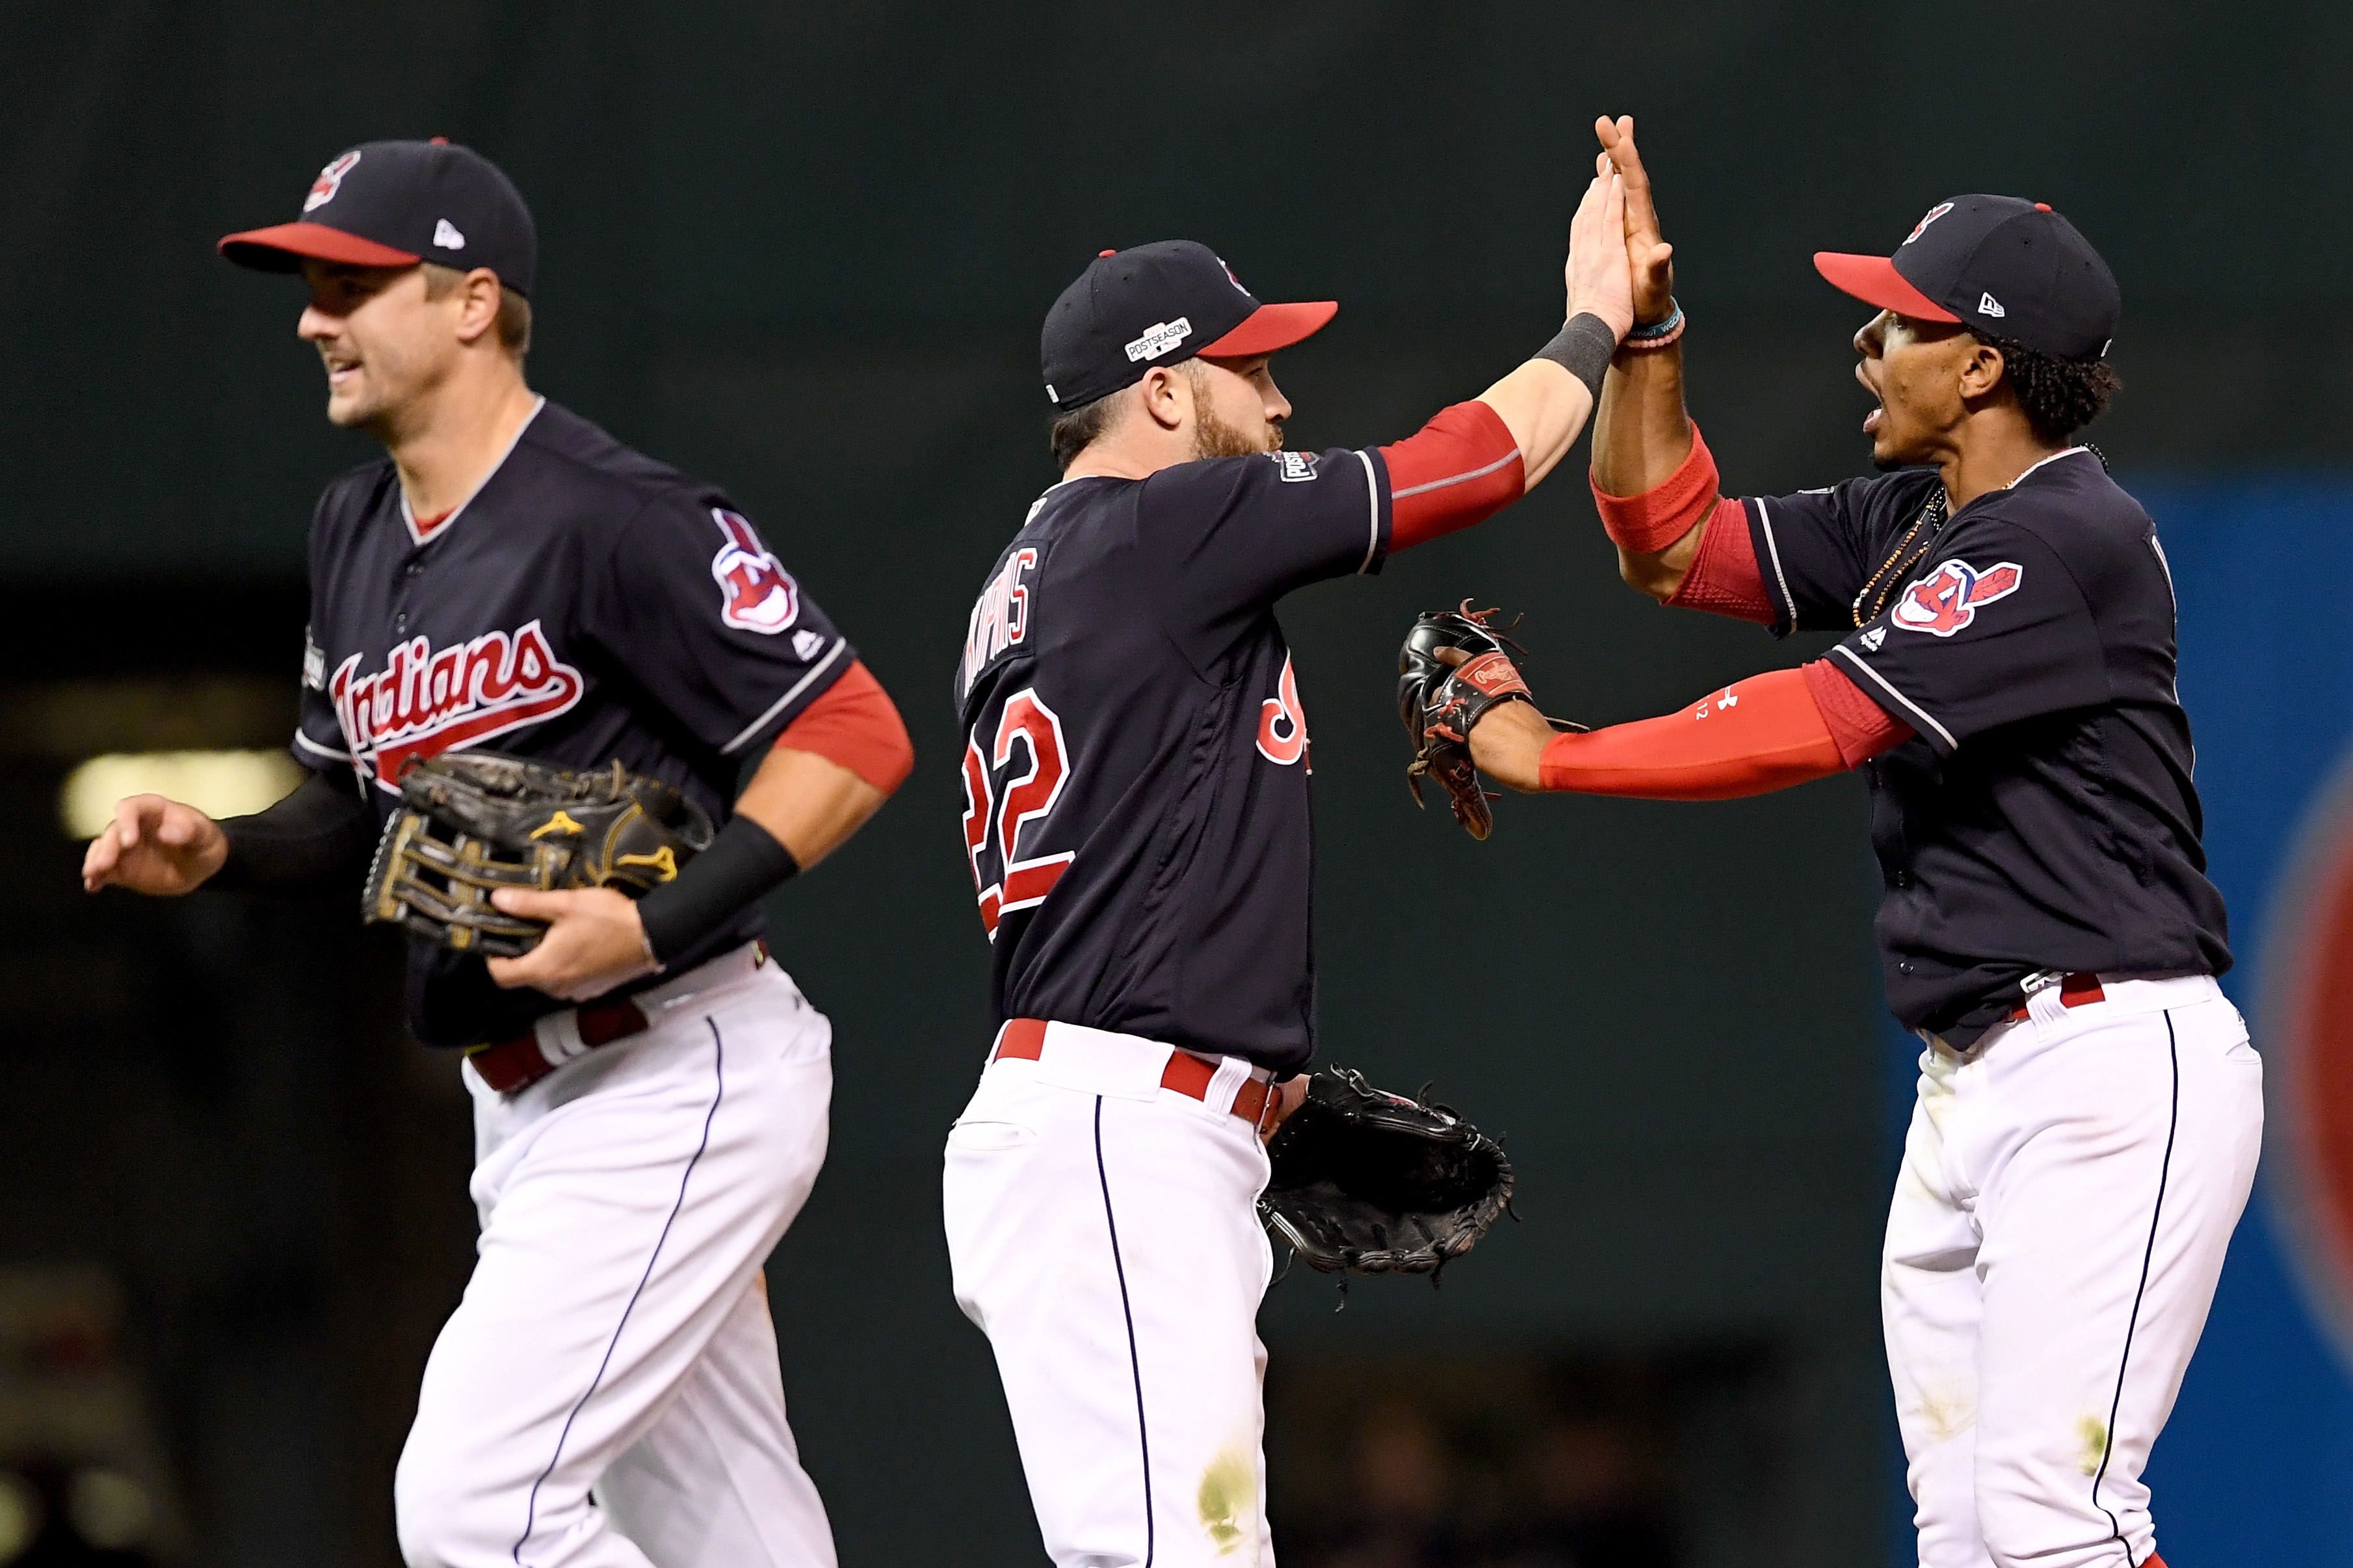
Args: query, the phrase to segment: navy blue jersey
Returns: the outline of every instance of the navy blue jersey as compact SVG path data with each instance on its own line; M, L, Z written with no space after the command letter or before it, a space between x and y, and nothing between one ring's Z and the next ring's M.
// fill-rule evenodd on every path
M296 755L313 769L349 769L383 822L397 806L400 769L412 758L476 747L587 768L611 763L673 784L721 822L730 815L740 769L856 660L854 652L722 493L623 447L600 428L544 402L502 461L464 503L421 537L388 457L342 476L322 496L310 533L311 616ZM508 1036L564 1004L533 991L499 991L481 960L416 940L409 951L409 1020L426 1043L458 1046ZM760 933L758 905L670 965L674 973Z
M1378 452L1341 449L1208 459L1165 469L1143 480L1079 478L1046 491L998 559L973 610L955 689L967 742L963 759L965 847L992 951L993 1017L1028 1016L1118 1031L1289 1070L1309 1060L1314 1035L1309 743L1296 672L1272 606L1288 591L1319 579L1378 570L1390 523L1388 471Z
M2189 725L2176 691L2176 607L2168 569L2150 519L2088 448L2073 447L2031 468L2008 489L1977 498L1946 520L1936 472L1911 469L1745 505L1778 635L1794 627L1846 631L1830 660L1916 737L1873 761L1873 839L1885 886L1877 923L1891 1006L1906 1026L1968 1035L2014 1003L2020 980L2040 971L2222 973L2230 965L2224 903L2206 877Z

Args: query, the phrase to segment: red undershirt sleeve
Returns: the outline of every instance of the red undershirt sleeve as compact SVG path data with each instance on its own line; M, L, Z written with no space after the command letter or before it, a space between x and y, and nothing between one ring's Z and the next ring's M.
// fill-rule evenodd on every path
M1518 499L1525 491L1525 464L1507 426L1489 405L1474 400L1443 408L1412 437L1380 448L1389 474L1392 511L1390 553L1475 524Z
M1773 626L1778 619L1767 595L1745 507L1738 500L1722 499L1712 512L1696 553L1677 592L1664 603L1672 607L1685 607Z
M892 794L912 771L913 757L910 738L894 703L860 659L856 661L777 736L774 749L801 751L822 756L854 773L886 795Z
M1893 717L1829 660L1817 660L1800 667L1810 690L1839 747L1848 767L1852 768L1912 738L1915 732L1910 725Z
M1834 721L1816 699L1817 681L1837 681L1858 701L1877 710L1844 677L1819 663L1802 668L1767 672L1721 689L1675 714L1552 738L1543 752L1539 772L1542 789L1651 799L1717 800L1757 795L1830 776L1909 737L1908 729L1890 735L1884 715L1867 731L1859 728L1836 688L1823 687L1841 711Z

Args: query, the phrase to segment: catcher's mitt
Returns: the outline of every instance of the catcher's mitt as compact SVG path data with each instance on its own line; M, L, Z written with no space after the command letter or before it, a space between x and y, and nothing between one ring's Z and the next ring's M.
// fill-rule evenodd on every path
M1458 610L1423 613L1400 648L1398 696L1399 713L1416 753L1406 772L1418 806L1423 805L1419 781L1431 776L1449 793L1454 817L1474 839L1486 839L1492 829L1491 796L1482 786L1470 753L1470 734L1482 714L1502 701L1535 701L1507 649L1520 646L1489 623L1496 610L1473 611L1467 598ZM1585 727L1569 721L1546 719L1556 730L1577 731ZM1459 663L1440 658L1441 650L1455 650L1462 656Z
M1378 1091L1356 1071L1335 1067L1312 1076L1304 1100L1283 1122L1268 1145L1272 1173L1258 1206L1263 1222L1318 1271L1431 1273L1472 1248L1509 1205L1513 1190L1512 1167L1498 1145L1448 1108Z
M497 888L544 890L611 886L634 898L675 877L680 866L711 843L715 829L708 816L668 784L628 773L619 763L590 773L495 753L461 751L414 761L402 776L402 810L390 820L377 847L364 895L364 920L396 923L453 950L511 957L530 952L548 927L543 922L504 913L490 903Z

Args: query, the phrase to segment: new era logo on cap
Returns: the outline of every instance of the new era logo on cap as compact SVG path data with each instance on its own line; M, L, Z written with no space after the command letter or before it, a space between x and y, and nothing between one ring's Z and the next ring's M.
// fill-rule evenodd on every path
M465 244L465 236L445 217L438 221L433 237L434 245L440 247L453 249L462 248Z
M2003 306L1989 292L1981 294L1978 309L1979 313L1995 318L2006 317L2007 312Z

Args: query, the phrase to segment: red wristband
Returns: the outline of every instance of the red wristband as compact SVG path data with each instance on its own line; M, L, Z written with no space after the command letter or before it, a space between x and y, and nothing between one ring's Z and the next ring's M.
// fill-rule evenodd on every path
M1635 554L1656 554L1676 542L1701 521L1705 504L1716 495L1719 480L1718 469L1695 422L1691 424L1692 447L1683 464L1659 486L1634 497L1616 497L1602 489L1597 480L1590 483L1605 531L1617 544Z

